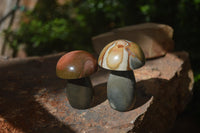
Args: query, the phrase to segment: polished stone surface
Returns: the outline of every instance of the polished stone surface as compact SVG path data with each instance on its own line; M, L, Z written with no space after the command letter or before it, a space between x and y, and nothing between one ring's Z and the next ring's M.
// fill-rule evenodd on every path
M85 51L77 50L78 51L74 51L67 53L60 58L57 64L56 69L56 73L59 78L66 79L75 79L80 78L87 77L93 73L96 72L97 68L97 62L93 55Z
M135 84L136 84L135 79L133 72L134 71L124 71L126 72L120 71L112 71L110 75L109 76L107 84L107 95L109 102L110 106L114 109L122 112L127 111L133 108L135 103L136 98L136 94L135 89L136 91Z
M94 90L93 88L89 77L85 78L77 79L74 79L68 80L66 90L66 94L70 104L73 108L80 109L86 109L90 107L91 107L92 102L94 94Z
M145 61L144 53L143 52L140 47L136 44L127 40L118 40L114 41L105 46L103 50L101 52L98 60L98 64L102 67L106 69L113 70L121 71L132 70L140 67L144 65Z

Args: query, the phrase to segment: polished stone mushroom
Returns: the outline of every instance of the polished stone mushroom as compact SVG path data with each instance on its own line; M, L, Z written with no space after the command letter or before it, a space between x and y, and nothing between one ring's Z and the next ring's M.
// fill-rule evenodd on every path
M127 111L133 108L135 101L135 85L136 83L134 75L133 70L138 68L144 65L145 63L145 57L143 52L140 47L136 44L132 42L125 40L117 40L112 42L105 46L103 50L101 52L98 61L99 66L100 66L105 69L107 69L111 71L108 79L107 86L107 96L111 107L116 110L121 111Z
M61 57L57 63L56 69L56 73L58 77L63 79L67 79L67 84L66 91L69 102L72 107L79 109L85 109L89 108L92 102L94 91L92 86L91 81L89 76L95 72L96 72L98 67L97 62L93 55L85 51L79 50L75 51L74 51L67 53Z

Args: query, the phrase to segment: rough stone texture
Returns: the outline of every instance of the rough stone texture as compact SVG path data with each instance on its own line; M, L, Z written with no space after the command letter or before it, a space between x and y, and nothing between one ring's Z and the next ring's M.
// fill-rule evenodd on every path
M135 75L137 82L137 99L135 108L133 110L126 112L119 112L110 108L107 100L106 99L106 83L109 72L108 71L99 69L97 73L91 76L92 82L95 88L95 96L92 108L84 110L73 109L69 104L64 89L67 81L56 78L55 71L56 62L62 54L43 57L35 57L23 59L11 59L1 58L0 61L0 125L0 132L45 132L51 133L74 132L102 133L103 132L108 133L129 132L146 133L144 132L158 133L167 132L172 126L178 113L182 111L190 99L192 94L191 92L193 85L193 74L191 70L187 52L178 52L176 53L169 53L162 57L152 60L147 61L144 67L135 71Z
M93 37L92 40L94 47L95 51L99 54L100 52L103 48L106 45L110 42L117 39L126 39L134 42L140 45L144 52L146 58L153 58L165 55L168 52L173 50L174 48L174 43L172 39L173 34L173 30L170 26L162 24L148 23L143 23L145 24L141 24L130 26L128 26L123 28L119 28L103 34Z

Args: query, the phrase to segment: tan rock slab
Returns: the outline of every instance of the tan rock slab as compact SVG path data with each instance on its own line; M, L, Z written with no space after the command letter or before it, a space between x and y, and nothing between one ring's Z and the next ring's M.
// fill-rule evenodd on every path
M141 24L129 26L112 30L113 31L102 34L96 36L92 38L93 46L94 46L94 50L99 54L103 47L112 41L119 39L124 39L132 41L136 43L141 46L141 47L144 52L145 56L147 59L152 58L159 57L164 55L168 52L173 51L174 47L174 43L172 39L173 35L173 31L172 27L168 26L168 25L152 23L143 23L145 24Z

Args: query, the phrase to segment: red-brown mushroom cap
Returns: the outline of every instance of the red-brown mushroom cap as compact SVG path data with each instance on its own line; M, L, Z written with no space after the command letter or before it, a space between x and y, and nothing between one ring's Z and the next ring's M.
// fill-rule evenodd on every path
M61 57L57 63L56 69L56 73L59 78L66 79L76 79L90 76L92 74L97 71L97 61L94 57L94 56L89 53L85 51L79 50L75 51L74 51L67 53Z

